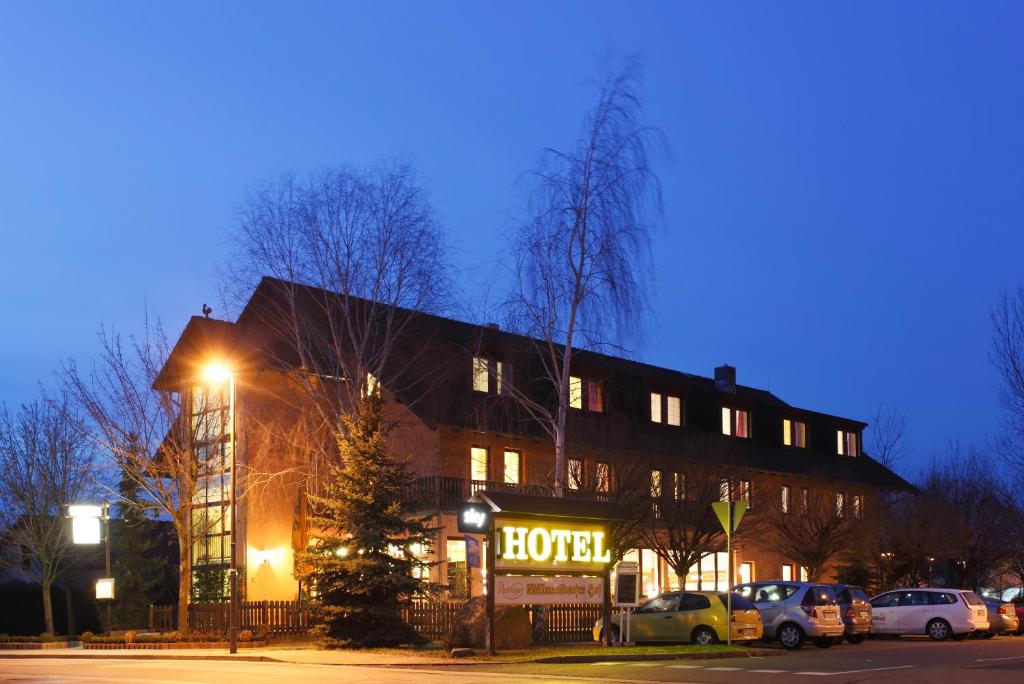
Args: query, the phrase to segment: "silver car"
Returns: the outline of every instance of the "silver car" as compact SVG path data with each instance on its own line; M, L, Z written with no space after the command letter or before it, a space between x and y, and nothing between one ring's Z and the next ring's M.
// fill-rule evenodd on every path
M1019 620L1016 613L1014 604L987 597L982 598L985 605L989 622L989 629L983 632L977 632L982 638L991 638L999 634L1006 634L1017 633L1019 626Z
M803 582L766 581L743 584L734 590L752 602L761 614L765 639L777 639L784 648L791 650L800 648L806 639L810 639L818 647L827 648L835 644L844 633L845 628L833 588L822 584Z

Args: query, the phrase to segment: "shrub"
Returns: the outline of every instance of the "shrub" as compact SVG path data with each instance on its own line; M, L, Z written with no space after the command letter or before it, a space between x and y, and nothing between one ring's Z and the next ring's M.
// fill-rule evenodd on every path
M39 635L40 642L45 643L51 642L55 640L54 634L51 632L44 632Z
M123 635L123 642L127 644L132 644L135 640L135 632L131 631L126 631Z
M80 635L80 640L84 643L89 643L96 635L92 632L87 630Z
M270 631L270 627L265 624L261 624L256 627L255 634L255 640L265 640L269 637Z
M245 629L239 631L237 635L237 640L241 642L248 642L252 641L254 637L254 633L250 630Z

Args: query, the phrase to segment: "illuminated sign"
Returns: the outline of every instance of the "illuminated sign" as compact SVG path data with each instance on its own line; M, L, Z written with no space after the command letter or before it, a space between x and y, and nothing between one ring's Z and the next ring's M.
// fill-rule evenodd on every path
M496 575L495 580L495 605L542 605L581 604L598 605L603 603L604 584L602 577L540 577L505 575Z
M603 572L610 560L605 528L601 525L554 522L546 523L524 520L502 520L497 521L496 539L497 543L495 567L499 569L544 569L587 572Z
M465 502L457 502L457 514L458 528L459 532L481 534L488 532L490 527L490 518L491 512L490 507L484 504Z
M114 600L115 596L115 580L112 578L105 578L97 580L95 587L95 598L98 600Z

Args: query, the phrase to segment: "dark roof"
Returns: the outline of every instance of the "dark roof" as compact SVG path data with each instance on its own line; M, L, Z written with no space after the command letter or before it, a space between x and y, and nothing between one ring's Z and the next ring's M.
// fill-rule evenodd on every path
M474 495L473 500L489 504L494 512L512 515L552 517L572 519L612 521L629 519L628 513L618 505L612 503L580 498L542 496L503 491L481 490Z
M227 321L196 316L192 316L168 357L167 361L154 380L154 387L158 389L173 389L187 383L186 378L192 377L198 372L201 364L210 361L213 355L234 359L237 355L236 348L238 344L235 334L235 324Z

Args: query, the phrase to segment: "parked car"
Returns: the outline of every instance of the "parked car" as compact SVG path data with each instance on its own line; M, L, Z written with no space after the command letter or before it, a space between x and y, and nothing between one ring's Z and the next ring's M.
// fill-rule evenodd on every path
M732 594L732 618L727 617L726 594L706 591L664 593L644 603L632 612L629 623L629 636L632 642L687 642L705 645L727 640L727 629L731 626L733 642L761 639L763 631L760 614L752 604L740 595ZM618 636L623 628L622 614L611 616L611 627L613 635ZM593 630L594 640L601 640L603 636L603 619L596 621Z
M840 615L845 627L844 636L846 640L852 644L862 643L871 632L872 620L870 598L863 588L856 586L841 584L833 585L840 611Z
M736 587L736 592L751 601L760 612L766 639L777 639L784 648L791 650L800 648L806 639L811 639L816 646L826 648L834 644L845 631L833 588L827 585L803 582L766 581L744 584Z
M987 630L983 632L978 632L983 638L991 638L999 634L1019 633L1020 623L1014 604L1002 601L996 598L984 597L983 601L986 608L989 625Z
M934 640L941 641L950 638L962 640L975 630L987 630L989 626L986 608L981 599L973 591L952 589L917 588L896 590L883 593L871 599L872 611L872 632L897 635L908 634L926 634Z

